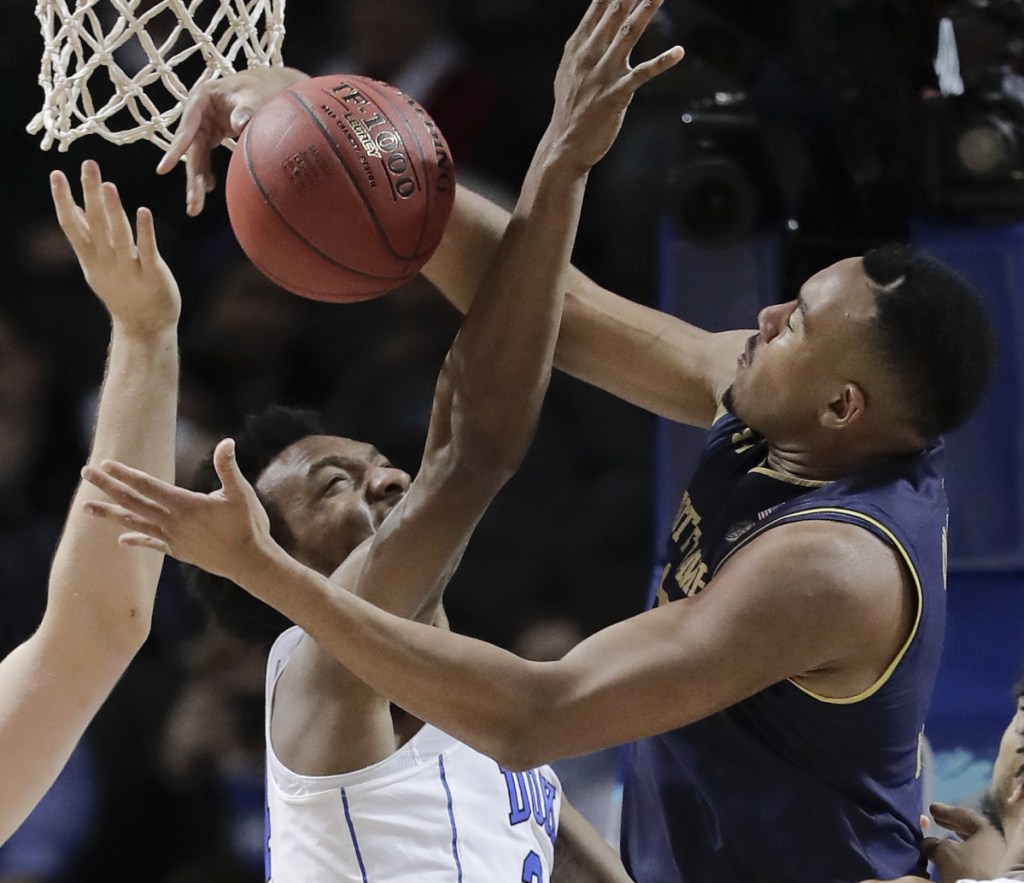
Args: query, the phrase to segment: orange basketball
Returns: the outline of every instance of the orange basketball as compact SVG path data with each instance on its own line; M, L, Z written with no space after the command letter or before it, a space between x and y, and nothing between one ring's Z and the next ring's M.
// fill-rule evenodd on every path
M380 295L415 276L439 244L450 215L455 195L455 170L445 139L433 120L417 102L389 84L363 77L342 74L308 79L278 94L259 110L245 128L230 161L226 184L226 199L231 225L245 254L266 276L287 290L309 298L330 301L356 301Z

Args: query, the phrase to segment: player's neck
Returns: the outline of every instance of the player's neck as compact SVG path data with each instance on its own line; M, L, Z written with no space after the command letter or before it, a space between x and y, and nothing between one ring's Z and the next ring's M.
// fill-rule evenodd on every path
M831 481L872 466L889 459L891 455L883 455L861 451L841 451L833 450L823 451L802 447L769 444L767 464L770 468L791 478L807 481Z

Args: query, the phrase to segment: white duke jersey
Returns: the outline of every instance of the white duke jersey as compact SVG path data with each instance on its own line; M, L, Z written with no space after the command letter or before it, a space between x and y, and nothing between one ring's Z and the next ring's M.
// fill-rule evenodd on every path
M270 712L275 684L304 633L297 627L284 632L273 645L268 662L266 696L267 792L267 833L266 880L275 883L517 883L546 883L550 878L561 800L561 785L550 766L514 773L429 724L389 757L364 769L332 776L301 776L288 769L276 756L270 737Z

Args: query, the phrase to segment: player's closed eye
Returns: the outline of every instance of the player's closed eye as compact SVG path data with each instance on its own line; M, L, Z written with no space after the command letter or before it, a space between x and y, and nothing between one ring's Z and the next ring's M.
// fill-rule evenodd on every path
M339 484L351 482L351 477L345 473L338 473L331 476L323 487L323 492L326 493Z

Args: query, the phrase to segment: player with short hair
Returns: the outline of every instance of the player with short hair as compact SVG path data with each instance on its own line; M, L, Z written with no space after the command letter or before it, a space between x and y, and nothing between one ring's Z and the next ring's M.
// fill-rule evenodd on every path
M227 506L216 506L114 466L96 480L125 495L111 475L160 501L137 505L147 525L126 540L159 548L227 575L311 630L339 660L401 706L515 768L632 741L626 771L622 848L627 867L638 881L842 881L920 873L920 742L942 645L947 507L942 482L942 435L967 418L985 390L993 361L991 329L977 295L948 267L905 248L886 248L835 263L809 278L791 300L762 310L757 329L714 334L620 298L570 269L556 357L559 367L660 416L710 429L706 450L674 522L657 608L600 632L554 663L533 663L461 636L426 631L330 593L316 574L297 566L265 535L254 499L223 449L218 460ZM509 217L477 194L460 188L445 239L423 272L457 307L468 309ZM174 151L187 157L189 211L199 209L209 178L209 130L192 119ZM231 106L231 86L221 85L218 99Z
M84 516L83 502L103 496L84 482L76 491L51 567L46 609L38 630L0 662L0 755L3 765L4 795L0 810L0 844L9 838L53 783L92 718L148 636L162 555L115 546L117 532ZM178 375L177 324L180 308L179 291L157 248L151 212L138 209L136 238L112 183L102 181L98 164L87 160L81 168L83 206L76 205L66 176L57 170L50 175L51 191L58 219L89 284L109 314L111 322L110 348L98 408L89 463L96 464L107 458L123 459L172 481L174 470L174 436Z
M533 437L550 374L570 257L589 168L609 149L635 89L682 58L678 47L631 68L624 61L661 3L626 7L595 1L568 42L555 82L555 109L513 214L438 378L422 464L413 480L368 443L325 434L299 414L276 409L252 421L231 448L232 461L251 478L277 541L342 595L350 591L391 614L444 628L441 595L490 499L517 469ZM337 662L318 641L295 627L282 634L271 648L267 676L268 881L401 880L531 881L628 879L614 851L563 800L555 772L541 764L509 770L438 728L413 720ZM252 600L240 589L194 571L191 578L236 632L259 640L281 629L276 620L237 603Z

